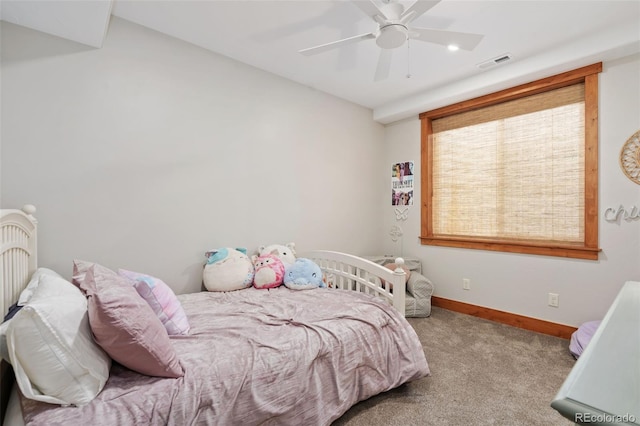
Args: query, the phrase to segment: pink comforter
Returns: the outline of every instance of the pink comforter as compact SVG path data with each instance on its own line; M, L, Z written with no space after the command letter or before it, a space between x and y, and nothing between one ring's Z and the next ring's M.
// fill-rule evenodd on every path
M395 309L369 295L341 290L323 289L296 291L281 287L269 290L249 289L226 293L201 293L178 296L191 324L191 335L171 337L186 373L183 378L165 379L143 376L114 363L107 385L94 401L84 407L60 407L21 398L26 425L242 425L328 425L357 402L430 373L420 341L411 326Z

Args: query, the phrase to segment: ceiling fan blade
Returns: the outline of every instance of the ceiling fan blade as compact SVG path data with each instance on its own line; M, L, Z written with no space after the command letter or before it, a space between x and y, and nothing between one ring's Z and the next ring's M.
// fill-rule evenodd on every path
M410 31L409 38L418 40L442 45L446 46L450 45L454 45L461 49L470 51L474 49L479 43L483 39L484 35L431 29L411 27Z
M442 0L418 0L403 12L401 19L402 18L406 17L413 13L413 15L405 22L410 22L414 20L438 4Z
M378 61L374 78L375 82L387 79L389 75L390 71L391 62L393 51L392 49L380 49L380 53Z
M316 54L324 52L336 48L363 40L375 38L377 36L373 33L366 33L336 41L300 50L299 49L299 53L307 56Z
M379 19L376 19L376 16L383 19L387 19L386 15L384 14L372 0L352 0L352 3L356 6L368 16L375 21L380 23Z

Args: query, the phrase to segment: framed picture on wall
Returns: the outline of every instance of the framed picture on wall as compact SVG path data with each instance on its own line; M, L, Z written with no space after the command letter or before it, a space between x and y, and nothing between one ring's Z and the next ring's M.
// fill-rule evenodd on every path
M408 206L413 205L414 185L414 164L412 161L393 163L392 166L391 187L392 193L392 206L403 205Z

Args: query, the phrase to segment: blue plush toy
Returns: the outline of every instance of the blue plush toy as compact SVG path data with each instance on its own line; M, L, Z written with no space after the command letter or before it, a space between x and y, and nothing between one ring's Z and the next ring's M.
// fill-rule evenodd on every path
M323 281L323 275L319 266L311 260L306 258L299 258L291 265L286 266L284 278L284 285L290 289L301 290L312 289L322 287L326 287L326 285Z

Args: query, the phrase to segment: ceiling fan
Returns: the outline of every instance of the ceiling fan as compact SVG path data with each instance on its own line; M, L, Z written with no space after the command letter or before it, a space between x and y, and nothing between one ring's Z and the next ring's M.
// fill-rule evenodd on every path
M360 1L354 0L351 2L377 23L378 27L375 31L312 47L298 51L304 55L312 55L364 40L375 39L376 43L381 49L374 80L379 81L387 78L390 70L392 50L401 46L411 39L444 45L454 49L473 50L484 36L479 34L466 33L415 27L408 25L414 20L438 4L442 0L418 0L406 9L396 0L383 0L384 4L379 7L373 0Z

